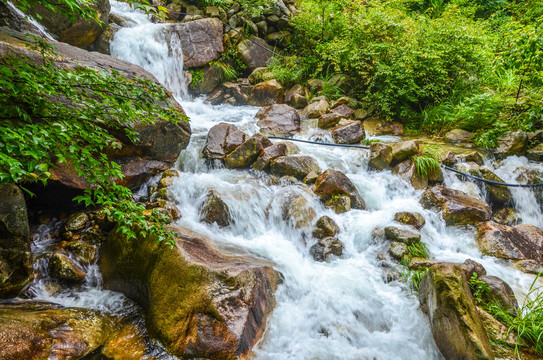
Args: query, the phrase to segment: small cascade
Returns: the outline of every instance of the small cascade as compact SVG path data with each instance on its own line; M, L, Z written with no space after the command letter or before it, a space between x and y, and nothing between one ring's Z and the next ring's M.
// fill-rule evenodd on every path
M183 54L181 48L181 43L178 33L170 30L173 25L152 23L145 13L131 7L128 3L119 2L111 0L111 13L126 19L128 26L119 30L110 45L111 55L140 66L154 75L164 86L170 90L178 101L185 97L187 93L187 85L183 70Z
M37 29L38 29L42 36L50 40L56 40L56 38L51 34L48 31L43 25L38 22L31 16L24 13L15 6L13 4L11 1L7 1L8 6L9 6L22 18L24 18Z

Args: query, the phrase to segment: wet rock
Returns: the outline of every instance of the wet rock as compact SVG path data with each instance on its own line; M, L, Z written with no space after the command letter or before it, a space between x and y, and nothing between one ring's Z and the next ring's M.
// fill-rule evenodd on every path
M403 224L412 226L417 229L419 230L425 225L426 221L424 217L421 214L412 212L399 212L394 215L394 219L395 221Z
M457 143L470 142L473 136L473 133L460 129L455 129L446 133L444 137L446 142L453 143Z
M516 335L506 326L501 323L484 310L477 306L477 310L483 324L484 328L492 342L494 355L496 359L508 359L512 360L516 359L531 360L537 360L533 356L525 353Z
M509 132L505 137L498 139L499 146L493 150L495 155L500 158L503 158L512 155L518 155L520 156L525 154L527 149L528 143L528 138L526 133L520 130L513 132Z
M415 243L420 242L421 238L421 234L417 231L406 228L401 228L394 226L389 226L384 229L385 233L385 237L389 240L400 242L404 243L408 245L411 245Z
M493 360L494 356L489 340L477 311L463 270L458 264L442 263L431 266L419 285L419 299L423 312L428 316L433 336L437 346L446 359L486 359Z
M455 165L456 164L458 160L454 153L453 153L449 151L447 152L446 152L441 161L444 165L451 167Z
M336 170L329 169L320 174L316 181L314 192L325 202L336 196L346 196L350 198L351 207L355 209L365 209L365 204L354 184L351 181L346 175Z
M318 121L318 127L324 129L332 128L333 127L339 123L341 119L340 115L334 112L330 112L321 116Z
M221 68L217 65L214 64L207 66L202 69L202 77L193 83L192 80L188 89L191 94L209 94L222 82L224 77Z
M363 124L365 132L370 135L393 135L397 136L402 135L404 130L403 125L397 122L388 122L384 120L377 117L372 117L363 121Z
M539 144L533 148L527 151L526 156L529 159L533 161L543 161L543 143L541 143Z
M80 263L84 265L88 265L92 264L96 261L98 254L97 247L91 244L87 243L83 241L64 241L59 244L59 248L72 253L77 259Z
M334 195L329 199L324 202L325 207L332 209L335 213L339 214L344 213L350 210L351 210L351 198L347 196L340 196Z
M397 143L392 146L392 163L396 164L408 159L415 155L419 153L419 143L415 139L410 141L405 141Z
M310 249L310 253L315 260L321 262L326 262L330 260L334 256L340 257L343 253L344 247L343 243L337 238L333 237L326 237L328 238L321 239L314 245Z
M318 173L312 171L308 174L306 176L302 181L306 184L314 184L318 177Z
M30 234L26 204L22 191L15 184L0 183L0 294L0 298L6 298L16 296L32 278L32 272L30 248Z
M295 155L300 153L300 149L299 148L294 142L288 141L284 141L279 143L280 144L285 144L286 148L286 155Z
M317 163L315 159L309 156L300 156L285 156L279 157L271 161L270 168L272 174L278 176L293 176L299 180L303 180L310 172L320 173L321 170Z
M282 206L282 220L289 222L299 229L306 228L310 226L316 216L316 211L308 205L307 199L303 195L294 193L288 195L285 200Z
M253 165L253 169L264 171L269 169L269 165L271 161L279 157L286 156L287 152L287 148L286 144L282 143L278 143L273 145L262 150L259 156Z
M226 256L213 246L211 240L182 228L170 227L176 234L176 244L173 249L167 244L159 243L148 238L128 239L114 230L101 249L100 263L106 288L123 293L141 305L145 311L147 327L151 335L160 340L171 354L183 358L233 359L246 357L262 335L266 324L266 320L274 305L274 294L280 277L270 265L245 257Z
M262 38L254 37L249 40L245 40L239 43L237 46L239 57L246 66L250 72L259 67L264 67L268 65L268 63L272 56L272 53L266 49L271 50L270 46Z
M317 239L323 239L327 237L335 237L339 233L340 229L334 220L327 216L322 216L317 222L312 233L313 237Z
M477 151L473 151L473 152L463 155L458 155L459 160L464 160L467 162L473 162L479 165L484 165L484 157L481 153Z
M495 185L485 184L486 191L489 202L493 209L499 209L513 202L512 195L508 187ZM481 174L484 179L497 182L504 183L504 181L491 171L484 167L480 167Z
M370 144L370 152L369 167L376 170L383 170L389 167L392 161L392 148L390 145L378 142L374 142Z
M325 100L321 100L319 101L313 102L307 106L302 110L301 115L302 117L311 118L318 118L323 115L327 113L329 109L329 103Z
M520 221L519 217L515 209L513 208L503 208L497 210L493 212L493 215L492 220L497 223L504 225L512 226L518 224Z
M96 11L97 19L92 18L88 20L83 19L77 16L73 19L63 13L64 12L51 10L40 4L36 4L28 9L28 14L36 18L40 18L40 23L61 42L63 42L84 49L92 45L104 30L101 24L107 23L109 13L110 9L110 5L108 1L101 0L89 5Z
M479 279L487 284L491 292L485 292L482 296L484 302L491 303L496 303L502 309L511 316L514 317L518 316L518 304L513 291L507 283L501 279L495 276L483 275L478 277Z
M543 271L543 264L539 262L532 260L518 260L520 261L516 261L511 265L515 268L523 272L532 274L536 275Z
M202 151L204 157L212 159L223 159L226 155L230 153L243 143L248 138L246 134L233 125L222 122L210 129L207 136L206 143Z
M83 212L79 212L71 215L69 217L66 221L65 226L64 225L66 231L78 231L84 229L85 226L89 218L87 214Z
M404 256L408 254L408 249L406 244L402 242L392 241L389 248L389 252L392 257L396 259L401 260Z
M249 104L255 106L270 106L276 104L282 103L284 96L284 90L281 84L277 80L274 79L256 84L251 90L251 94L249 98Z
M434 186L424 192L421 199L421 204L427 209L436 208L440 210L444 219L448 225L474 225L489 220L491 216L491 212L489 206L484 202L474 198L460 191L451 189L441 186Z
M217 223L218 227L223 227L228 226L231 222L230 212L228 207L221 198L214 190L210 190L206 196L204 202L200 211L200 221L205 222L210 224Z
M251 137L243 143L233 151L225 157L225 164L227 168L231 169L242 168L246 168L250 166L259 156L261 151L265 148L273 145L269 139L265 136L259 133L257 133Z
M96 51L108 55L110 54L110 43L114 38L115 34L123 27L113 23L111 23L106 26L104 30L98 37L95 42Z
M300 117L296 109L285 104L275 104L270 106L261 108L255 117L260 120L256 123L262 134L283 137L288 137L293 135L301 130Z
M531 225L523 224L517 225L512 227L487 221L478 227L477 240L480 249L483 255L487 255L505 259L518 260L535 260L543 265L543 230Z
M174 221L179 219L182 217L181 213L179 209L175 203L171 201L163 199L158 199L155 201L149 204L145 207L149 210L156 209L160 212L167 216ZM151 212L148 214L150 215L153 213Z
M418 173L414 163L412 160L407 160L399 164L394 167L393 172L394 173L399 175L405 179L417 190L427 189L429 178L423 176ZM441 174L441 170L439 170L438 174Z
M352 121L347 124L338 126L332 129L332 136L335 143L340 144L351 144L359 142L364 138L364 132L361 123L358 121Z
M57 279L66 281L71 282L82 282L85 278L86 275L83 269L65 255L59 253L55 253L49 260L48 265L48 271L50 276Z
M441 261L430 259L426 259L415 257L412 257L408 266L410 270L415 270L419 269L428 268L436 264L438 264L442 263Z
M308 89L300 84L296 84L287 91L285 95L284 102L288 104L297 109L301 109L305 108L308 104L307 97L309 93Z
M464 263L461 265L464 270L467 279L470 279L474 273L479 277L486 275L487 273L485 269L481 264L470 259L466 259Z
M219 19L211 18L205 18L183 23L178 23L165 28L170 32L171 36L177 36L180 41L183 54L184 68L201 67L219 58L220 54L224 51L223 42L223 26Z
M102 355L109 359L116 359L120 360L127 359L136 359L153 358L148 354L149 350L145 339L137 325L132 324L124 326L117 334L113 335L106 345L101 350Z
M100 353L100 348L108 343L109 339L119 328L118 320L97 311L79 308L62 308L57 304L38 302L25 302L20 304L6 305L0 305L0 359L82 359L94 352Z

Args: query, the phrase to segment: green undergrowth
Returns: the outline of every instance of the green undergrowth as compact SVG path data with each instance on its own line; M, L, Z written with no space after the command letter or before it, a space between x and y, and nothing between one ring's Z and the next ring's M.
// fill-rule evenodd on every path
M49 183L53 169L62 164L68 164L89 184L84 194L73 199L88 206L100 207L119 224L118 229L128 237L151 235L161 241L167 241L173 244L173 235L162 227L169 219L157 212L144 216L144 206L133 201L133 194L127 187L117 185L115 181L124 178L120 166L109 159L106 154L121 149L122 142L130 144L136 141L138 134L132 130L130 124L135 122L149 124L159 121L177 122L189 120L177 105L170 105L170 95L165 89L149 80L138 78L128 79L118 72L92 69L83 67L61 68L54 65L53 58L57 57L53 47L40 38L34 37L33 48L42 54L41 58L33 59L19 53L16 49L0 58L0 182L15 183L24 188L25 184L39 181L45 184Z
M415 169L418 175L423 178L427 178L439 172L440 168L441 160L443 156L443 150L439 146L435 145L428 144L421 147L419 154L413 156L412 160L415 166Z
M402 276L405 281L410 281L410 286L413 291L418 291L420 282L424 276L428 271L429 267L421 267L414 269L409 269L409 265L412 259L416 257L423 259L429 259L429 252L427 247L424 242L417 242L407 246L408 252L401 260L401 264L405 267L404 272L402 272Z

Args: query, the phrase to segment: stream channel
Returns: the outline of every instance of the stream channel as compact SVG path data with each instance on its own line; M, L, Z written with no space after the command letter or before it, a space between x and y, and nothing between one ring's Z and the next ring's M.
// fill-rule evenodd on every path
M254 359L314 359L329 360L380 359L442 359L432 337L427 319L420 310L417 296L404 281L387 281L382 261L378 260L379 254L386 254L388 244L372 237L373 229L390 225L397 211L418 212L426 218L426 226L421 230L423 242L427 244L432 259L460 263L470 258L482 264L490 275L498 276L511 285L521 303L534 277L514 269L505 261L481 255L476 245L474 228L447 227L440 214L424 209L419 203L421 194L403 179L389 171L374 172L368 169L368 151L354 148L336 148L297 143L302 155L310 155L316 159L321 169L331 168L345 173L357 187L367 206L367 210L353 210L339 215L324 207L317 197L300 184L273 182L269 175L253 170L228 170L221 166L210 166L201 155L208 129L221 122L231 123L250 135L259 131L254 117L259 108L250 106L208 105L201 98L191 99L187 96L179 38L165 36L167 24L152 23L146 15L132 9L127 4L111 1L111 12L129 20L129 26L118 31L111 45L111 55L141 66L156 76L174 95L190 118L193 132L189 146L181 154L176 166L180 173L172 188L183 218L177 221L181 226L210 237L223 250L270 260L285 279L276 294L277 305L268 321L266 332L253 351ZM281 205L290 194L302 194L319 217L327 214L342 228L338 236L345 245L343 256L327 263L315 262L308 251L317 240L313 239L307 229L298 229L282 218ZM36 299L100 310L114 314L131 312L135 306L121 294L102 289L99 268L91 264L83 288L49 295L46 276L34 281L31 292ZM231 212L232 224L224 228L199 222L199 209L210 188L221 195ZM543 212L533 191L525 188L512 189L515 207L522 222L543 228ZM499 163L487 162L488 166L507 182L515 182L518 170L528 168L543 171L543 166L518 157L510 157ZM317 128L315 120L302 120L303 130L295 138L333 143L329 132ZM445 185L484 199L484 195L474 182L459 180L453 173L445 173ZM47 248L52 229L43 225L35 231L33 250L35 254ZM157 355L162 358L170 358L160 348L157 343ZM379 137L383 141L398 141L399 137ZM393 270L402 271L401 266L392 264Z

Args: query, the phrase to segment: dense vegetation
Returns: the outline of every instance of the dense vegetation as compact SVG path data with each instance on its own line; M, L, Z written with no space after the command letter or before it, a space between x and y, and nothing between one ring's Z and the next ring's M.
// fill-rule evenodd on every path
M53 60L56 55L52 46L35 36L33 48L42 54L41 59L31 58L16 52L0 57L0 170L0 182L18 183L23 188L26 183L40 181L47 184L51 176L51 169L63 163L71 164L89 185L85 194L74 199L88 206L102 206L106 213L119 223L118 229L130 237L136 236L135 231L155 236L159 240L172 240L171 234L162 228L167 218L157 212L144 214L145 206L133 202L131 190L114 182L123 177L120 166L109 159L106 154L123 146L114 134L121 134L130 142L137 140L137 134L125 125L133 122L150 123L157 121L168 121L175 122L188 120L177 107L170 104L170 96L165 89L149 80L139 79L129 79L114 71L100 71L81 67L72 69L55 67ZM92 11L77 5L70 14L92 16ZM70 2L66 2L66 6L71 7Z
M455 128L461 128L477 132L479 145L494 146L496 137L511 129L533 130L542 126L543 108L543 3L537 0L449 0L301 0L298 5L302 13L294 18L293 41L287 51L291 55L282 66L283 81L316 78L328 80L335 74L341 73L350 76L349 86L339 90L329 83L327 96L338 97L346 92L383 117L403 121L411 131L439 133Z

